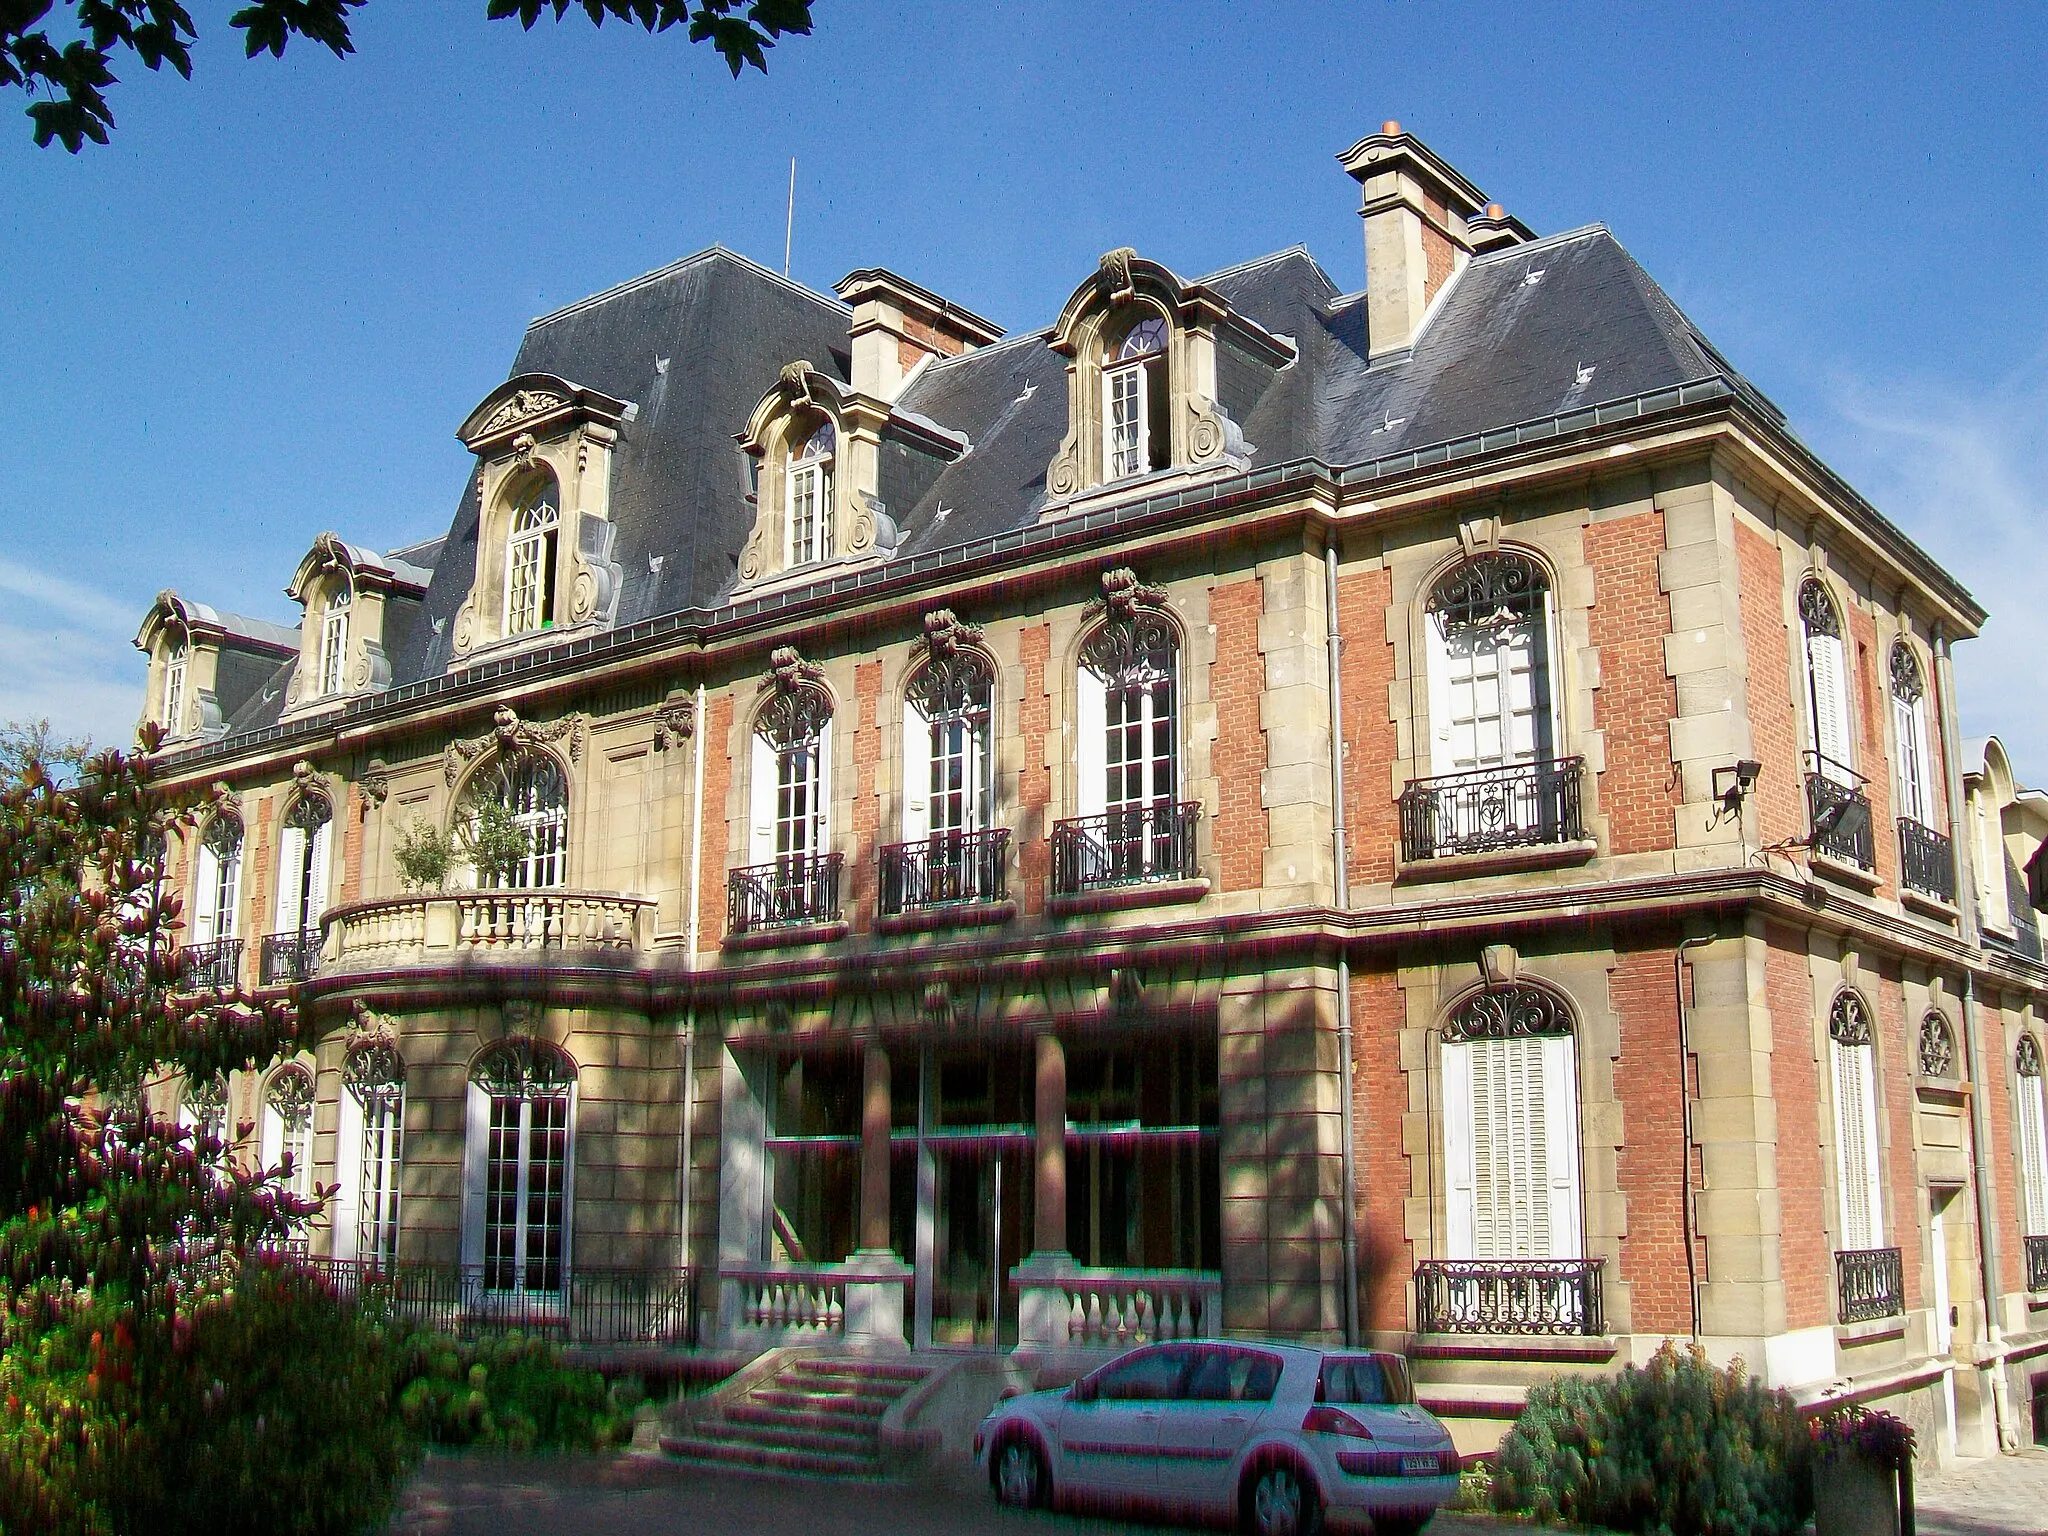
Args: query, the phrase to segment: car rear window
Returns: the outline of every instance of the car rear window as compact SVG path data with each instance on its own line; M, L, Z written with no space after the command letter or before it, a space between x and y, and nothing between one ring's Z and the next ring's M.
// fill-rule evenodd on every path
M1396 1356L1374 1355L1370 1356L1325 1358L1317 1389L1317 1401L1368 1405L1381 1404L1405 1404L1413 1401L1413 1393L1405 1361Z

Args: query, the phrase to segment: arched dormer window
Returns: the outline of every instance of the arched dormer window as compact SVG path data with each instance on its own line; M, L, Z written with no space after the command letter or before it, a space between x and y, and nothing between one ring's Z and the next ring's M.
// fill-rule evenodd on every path
M181 731L185 714L189 656L188 645L182 637L173 637L167 644L164 663L161 708L158 719L167 736L177 736Z
M387 1267L396 1260L406 1072L403 1059L389 1040L376 1040L355 1046L344 1060L336 1153L339 1193L333 1228L334 1255Z
M1541 987L1517 982L1476 992L1455 1008L1443 1024L1441 1051L1448 1257L1455 1260L1520 1261L1582 1258L1579 1101L1573 1014L1561 998Z
M573 1130L577 1069L565 1052L544 1042L511 1038L491 1047L474 1063L469 1079L463 1263L481 1267L483 1289L493 1292L560 1294L569 1268L573 1190Z
M280 834L277 894L274 933L279 936L316 935L328 904L332 811L324 795L302 791L286 813Z
M795 566L830 558L834 551L834 462L837 444L837 430L830 417L822 417L789 456L785 473L784 509L786 565Z
M260 1150L261 1165L266 1171L280 1168L289 1158L290 1166L287 1186L292 1193L306 1198L313 1193L312 1144L312 1123L314 1084L311 1073L299 1064L288 1064L272 1075L264 1090Z
M1798 600L1806 664L1810 716L1816 772L1852 789L1859 782L1854 766L1847 665L1842 618L1824 582L1811 576L1801 585Z
M192 916L192 943L206 946L238 938L238 904L241 882L243 828L239 818L225 811L212 816L200 838Z
M1171 398L1167 370L1168 326L1162 315L1138 310L1106 349L1102 375L1106 478L1113 480L1167 468L1171 453Z
M501 753L474 774L465 790L463 819L473 828L484 801L494 802L509 813L511 824L524 836L518 852L498 865L474 870L478 885L518 889L538 889L562 886L567 876L568 785L560 765L546 750L528 748Z
M2041 1048L2032 1034L2022 1034L2015 1057L2018 1098L2019 1145L2022 1167L2025 1235L2036 1238L2048 1237L2048 1095L2048 1079L2044 1079Z
M340 694L345 685L353 584L346 571L337 571L321 619L319 663L320 695L325 696Z
M504 632L508 637L531 633L554 625L561 516L558 485L552 472L541 468L527 481L516 498L506 546Z
M1831 1074L1834 1088L1836 1160L1841 1247L1850 1251L1867 1251L1884 1246L1883 1188L1871 1022L1868 1009L1857 993L1846 989L1836 995L1829 1016Z
M1889 658L1890 691L1897 754L1899 814L1925 827L1933 824L1932 773L1927 730L1924 675L1914 649L1903 640L1895 642Z

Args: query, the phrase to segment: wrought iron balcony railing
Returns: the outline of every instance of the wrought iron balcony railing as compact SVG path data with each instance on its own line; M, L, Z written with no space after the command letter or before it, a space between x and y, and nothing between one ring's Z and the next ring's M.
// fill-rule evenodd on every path
M1576 842L1582 839L1581 794L1583 759L1574 757L1444 775L1411 781L1399 797L1404 862L1522 847Z
M922 840L884 847L880 853L880 911L887 916L920 909L955 904L1000 902L1007 898L1007 875L1010 834L1006 828L977 831L937 833Z
M180 952L183 966L182 987L192 991L234 990L239 984L243 940L235 937L182 947Z
M1952 905L1956 902L1956 870L1952 844L1949 838L1910 818L1900 818L1897 823L1903 881L1907 887L1936 897Z
M2048 1291L2048 1235L2029 1235L2024 1238L2024 1248L2028 1290L2035 1292Z
M1904 1310L1902 1256L1898 1247L1836 1252L1838 1319L1843 1324L1902 1315Z
M1500 1335L1599 1335L1604 1329L1602 1286L1603 1260L1420 1261L1415 1270L1418 1330L1427 1333L1474 1333Z
M732 870L728 883L728 934L739 935L765 928L835 921L839 915L839 888L843 856L837 852L820 855L789 855L769 863Z
M1808 762L1814 768L1805 775L1813 851L1868 871L1874 869L1875 842L1870 804L1859 788L1843 779L1848 769L1834 774L1821 770L1829 761L1808 753Z
M260 979L263 986L294 984L310 980L318 971L321 951L322 935L317 929L268 935L263 938L260 953Z
M1093 890L1148 882L1195 879L1197 872L1196 828L1201 809L1199 802L1162 801L1122 808L1104 814L1055 822L1052 837L1054 895L1072 895Z

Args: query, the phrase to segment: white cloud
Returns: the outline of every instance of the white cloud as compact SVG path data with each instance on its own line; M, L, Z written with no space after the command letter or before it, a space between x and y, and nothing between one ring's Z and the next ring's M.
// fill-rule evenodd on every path
M2040 472L2048 457L2048 355L2007 383L1975 394L1950 384L1837 376L1828 387L1829 403L1848 432L1832 457L1861 491L1962 582L1991 614L1980 636L1956 648L1959 712L1965 737L1999 736L2023 782L2048 788L2048 557L2048 483Z
M98 745L128 745L141 710L144 662L131 643L138 620L135 609L94 588L48 574L0 555L0 693L0 720L48 718L59 737L89 737Z

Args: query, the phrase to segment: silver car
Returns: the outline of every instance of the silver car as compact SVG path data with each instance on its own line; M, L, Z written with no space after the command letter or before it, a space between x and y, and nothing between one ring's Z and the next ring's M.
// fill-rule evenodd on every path
M1457 1492L1459 1461L1442 1422L1415 1404L1406 1362L1396 1354L1219 1340L1152 1344L1128 1352L1065 1389L1021 1395L998 1404L978 1428L973 1446L999 1501L1013 1506L1084 1505L1233 1521L1257 1536L1311 1536L1329 1515L1366 1515L1380 1536L1415 1533Z

